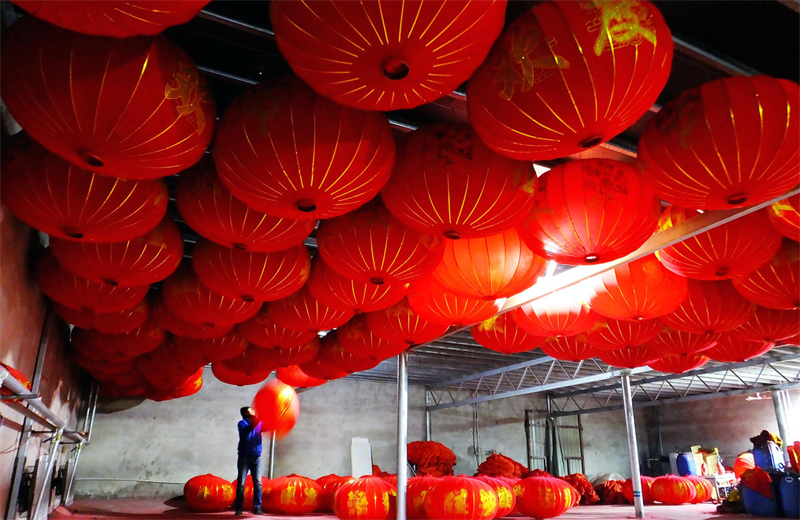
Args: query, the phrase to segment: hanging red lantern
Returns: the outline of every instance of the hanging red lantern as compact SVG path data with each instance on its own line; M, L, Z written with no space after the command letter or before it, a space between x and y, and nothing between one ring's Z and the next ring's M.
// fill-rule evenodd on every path
M676 330L668 326L666 326L650 341L645 345L661 355L681 355L694 354L705 351L712 347L719 341L720 333L709 331L698 333L687 332Z
M212 372L215 378L224 383L234 386L247 386L261 383L270 375L271 371L266 371L248 372L239 369L240 363L232 364L229 360L221 362L216 362L211 364Z
M321 487L314 480L296 475L290 475L272 480L272 488L267 504L269 509L287 515L299 515L314 512L320 505Z
M473 339L484 347L497 352L508 354L530 351L536 348L544 341L544 337L529 334L519 326L512 317L512 313L507 312L498 316L494 316L470 328Z
M260 347L269 348L287 348L298 347L306 344L318 336L316 332L301 332L286 328L281 325L273 318L270 305L264 305L255 316L240 325L240 331L247 339L251 343Z
M59 304L54 305L55 312L65 321L81 329L112 334L129 332L141 326L148 320L150 313L150 307L147 300L143 300L133 307L110 313L98 313L91 311L76 310Z
M226 480L209 474L194 477L187 481L184 487L184 496L190 509L205 512L222 511L228 509L233 503L236 491L233 485Z
M497 519L508 516L514 509L516 502L512 487L512 485L503 480L485 475L478 475L473 479L489 484L498 496L498 508L494 518Z
M552 357L561 360L575 362L586 360L598 356L602 351L593 347L587 342L581 339L577 336L566 337L562 336L546 338L540 347L543 352Z
M415 312L427 320L448 325L459 327L481 322L493 316L499 312L505 300L484 300L467 298L449 293L441 284L432 277L428 277L410 284L407 298L410 305Z
M688 291L686 279L668 270L656 259L655 255L649 255L640 259L619 266L595 277L587 285L591 290L588 303L592 310L608 318L623 320L644 320L659 317L674 311L686 298Z
M385 115L377 113L368 113L340 106L320 96L298 79L290 77L271 79L253 87L233 100L223 116L216 137L213 155L218 174L232 194L254 209L277 217L301 220L311 220L331 218L354 210L375 196L387 181L395 158L395 147L390 127Z
M305 344L294 347L274 347L268 351L273 357L276 364L280 367L285 367L303 364L311 361L318 356L320 349L320 340L316 337Z
M678 505L692 502L696 497L696 488L694 484L686 478L674 475L667 475L655 478L651 488L655 501L670 505Z
M365 315L368 326L373 333L384 340L397 343L404 343L408 345L421 344L429 342L444 334L449 329L448 325L430 321L417 314L410 306L408 300L405 298L398 303L387 309L369 313Z
M484 59L503 26L506 2L502 0L472 4L431 4L418 0L381 4L374 3L355 4L341 0L299 4L292 1L276 1L270 5L270 18L281 54L285 56L294 72L321 94L341 104L361 109L386 111L412 108L435 100L454 90L471 76L475 69Z
M377 285L387 284L398 285L408 283L429 273L441 260L444 251L442 238L420 233L404 225L390 214L388 210L376 199L357 210L337 218L322 222L317 233L318 246L322 260L340 274L352 279Z
M737 292L752 302L765 307L781 310L800 310L800 251L796 242L784 240L782 247L766 264L750 272L736 276L731 280Z
M654 503L654 499L652 495L652 484L655 478L646 476L641 476L641 490L643 502L646 506ZM632 504L634 501L632 479L627 479L622 486L622 492L624 497Z
M295 389L276 379L273 379L264 385L255 395L252 406L256 412L256 416L261 423L263 432L274 432L278 439L284 438L293 428L298 418L300 410L299 402Z
M154 300L152 307L152 315L154 323L164 330L168 331L177 336L181 336L200 339L213 338L217 338L225 335L233 329L234 324L226 325L214 325L213 323L201 324L192 323L181 319L177 317L169 310L164 302L163 297L159 297Z
M716 280L727 279L754 270L767 263L781 247L782 237L769 223L764 212L754 212L673 245L664 248L657 252L658 259L671 271L681 276L703 280ZM662 214L660 224L662 231L671 228L699 214L698 211L681 209L671 205Z
M513 319L521 328L531 334L542 337L557 336L573 336L584 332L601 317L590 309L585 303L582 287L574 286L552 293L524 305L512 312Z
M649 110L664 87L669 76L673 51L672 36L658 9L649 1L620 3L549 2L538 4L506 27L486 60L469 80L467 98L470 121L483 140L492 148L508 156L528 160L556 159L571 155L604 142L623 132Z
M772 349L776 344L772 342L758 342L746 341L739 338L733 333L724 333L712 348L702 351L704 355L715 361L733 363L743 362L761 355Z
M154 389L144 394L144 398L159 402L182 398L196 394L202 388L203 382L202 375L197 375L174 387L166 390L158 389Z
M654 338L664 326L658 319L635 321L623 321L606 318L602 318L589 327L582 335L584 339L597 349L606 351L631 347L644 344Z
M357 357L380 361L381 360L391 358L405 351L408 345L403 342L395 342L382 339L369 328L365 316L359 314L337 329L336 334L338 343L348 352Z
M181 173L178 179L175 198L179 212L189 226L202 236L224 246L255 252L269 252L283 250L302 243L314 229L316 222L312 220L294 220L277 218L255 210L233 196L217 175L211 157L201 159L197 165Z
M402 137L398 146L398 159L392 174L381 195L388 209L403 223L423 233L430 233L452 239L467 239L491 236L510 228L522 220L532 208L537 185L537 178L532 164L507 158L489 149L468 124L436 124L418 129Z
M29 225L46 233L52 237L85 242L98 242L105 243L129 240L139 237L158 224L165 215L168 201L167 186L160 180L135 181L106 177L78 168L50 152L21 132L10 139L11 143L4 147L0 183L0 196L2 201L16 216Z
M262 381L274 370L277 368L277 364L270 352L258 347L248 346L243 353L231 358L222 361L221 366L237 375L237 379L244 380L247 382L243 382L231 383L240 386L244 384L251 384Z
M143 235L131 240L106 244L84 243L52 237L50 241L51 251L58 261L68 270L84 278L100 283L112 285L137 286L148 285L163 280L177 269L183 255L183 239L176 223L166 216L157 226Z
M165 341L166 333L151 322L149 322L131 332L115 334L111 334L88 331L74 327L71 336L73 345L80 350L92 350L114 359L123 360L133 359L142 354L153 351Z
M663 199L675 205L698 209L726 209L757 204L781 196L800 182L799 154L796 144L800 138L800 101L800 86L790 81L763 76L737 76L718 79L686 91L665 105L649 122L639 141L638 158L644 175Z
M94 282L77 276L68 271L56 261L51 252L47 250L38 265L37 277L39 285L43 293L57 303L73 309L91 312L115 312L131 308L143 300L150 286L124 287Z
M602 350L598 353L598 357L604 362L612 366L620 368L633 368L645 366L659 359L661 355L650 348L646 345L641 345L637 346L627 346L620 349L610 350Z
M132 179L151 179L175 174L197 162L207 149L215 127L216 109L204 79L190 57L164 37L137 37L120 39L83 35L42 22L32 17L27 17L14 24L5 36L2 52L2 97L16 121L37 141L53 152L75 165L101 174Z
M248 345L247 341L239 332L235 330L225 335L217 338L198 339L177 336L173 338L174 343L180 348L193 350L207 363L229 359L237 356L241 354L247 349Z
M353 280L339 274L325 263L315 259L308 282L308 288L314 298L324 304L337 310L348 311L358 313L371 312L387 308L397 303L405 296L407 289L406 285L377 284Z
M580 495L576 489L566 482L558 478L541 476L533 476L518 481L513 488L516 499L516 508L524 515L539 519L544 519L556 517L562 515L579 501Z
M681 305L674 311L661 317L662 322L677 330L699 334L723 332L734 329L746 321L753 313L755 306L742 297L734 288L730 281L725 280L715 281L699 281L689 279L688 284L688 295Z
M141 356L136 359L137 368L150 385L157 390L167 391L182 385L190 380L195 380L202 375L203 368L201 360L195 358L194 354L177 348L171 342L167 342L157 349Z
M307 388L312 387L319 386L327 382L327 380L314 378L304 373L297 364L292 366L281 367L276 370L276 375L279 380L288 385L295 387Z
M775 228L786 237L796 241L800 241L800 194L798 194L786 199L784 199L773 204L766 209L769 218Z
M501 233L486 237L461 240L446 240L443 259L431 274L448 292L460 296L485 300L495 300L512 296L533 286L546 267L546 260L531 251L521 240L516 230L510 229Z
M299 365L302 372L313 378L327 381L346 377L349 373L338 369L324 362L319 356L312 361ZM326 346L323 342L323 348Z
M676 355L672 354L664 356L659 359L648 364L649 367L657 371L667 373L681 374L701 367L709 361L709 358L700 353L686 354Z
M286 250L267 253L244 251L226 247L207 240L201 239L194 247L192 262L193 268L200 280L211 289L227 297L242 300L246 302L261 301L275 301L286 297L300 290L307 280L310 272L310 256L307 248L301 244Z
M629 254L641 246L656 230L662 205L653 190L642 178L633 165L607 159L584 159L572 161L556 166L542 175L534 209L519 227L522 238L534 252L562 264L579 265L609 262Z
M315 333L333 329L346 323L355 313L333 309L321 303L313 298L306 287L299 291L283 299L268 304L271 317L283 326L292 330Z
M379 477L369 475L343 483L335 493L332 502L332 508L338 519L345 520L387 520L394 517L394 513L396 506L396 488Z
M733 335L745 341L762 342L775 342L797 336L800 331L800 320L796 311L783 311L761 307L757 307L752 317L743 324L732 331Z
M261 303L243 301L225 296L214 291L203 284L191 268L187 265L183 265L172 275L165 280L162 289L163 299L166 306L175 316L182 320L212 327L240 323L254 316L259 310Z
M326 367L326 370L349 374L368 370L375 367L382 360L356 356L347 350L345 350L339 342L337 331L333 331L323 338L319 354L315 361L320 365Z
M427 495L423 505L427 517L433 519L460 520L480 520L493 519L497 512L498 504L498 497L492 486L479 480L462 476L456 477L454 476L440 479Z

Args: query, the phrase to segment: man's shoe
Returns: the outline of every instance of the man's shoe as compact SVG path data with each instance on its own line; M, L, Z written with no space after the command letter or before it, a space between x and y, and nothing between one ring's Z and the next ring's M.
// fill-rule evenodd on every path
M235 512L235 516L241 516L243 515L243 511L241 509L237 509Z
M260 507L256 507L254 510L254 514L257 515L262 515L264 514L262 508Z

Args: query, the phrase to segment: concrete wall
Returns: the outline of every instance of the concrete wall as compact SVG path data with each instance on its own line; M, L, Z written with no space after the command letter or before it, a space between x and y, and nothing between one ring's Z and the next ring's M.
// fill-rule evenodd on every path
M607 412L587 414L581 417L583 430L585 473L590 480L600 474L615 472L626 478L631 478L630 461L624 413L621 409ZM643 410L635 410L635 418L640 464L640 468L646 465L646 461L649 457L647 430L648 426L645 419L645 414Z

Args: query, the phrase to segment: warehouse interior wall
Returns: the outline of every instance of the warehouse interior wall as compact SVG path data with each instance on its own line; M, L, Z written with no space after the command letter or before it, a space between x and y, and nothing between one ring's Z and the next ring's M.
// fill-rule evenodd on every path
M590 480L599 475L607 473L617 473L627 479L631 477L630 461L624 412L623 410L611 410L611 411L587 414L580 416L583 430L585 473ZM637 435L637 441L640 464L640 469L644 470L650 457L648 443L646 415L644 409L635 409L634 418Z

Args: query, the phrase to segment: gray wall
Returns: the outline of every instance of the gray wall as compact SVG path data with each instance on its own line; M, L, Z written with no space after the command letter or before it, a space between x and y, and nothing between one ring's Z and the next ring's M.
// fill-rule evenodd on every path
M615 472L626 478L631 477L629 452L627 442L627 432L623 410L614 410L606 412L587 414L581 417L583 431L585 468L587 477L591 479L601 474ZM637 431L637 439L640 462L640 467L644 465L646 460L649 456L647 437L647 427L644 410L635 410L635 423Z

